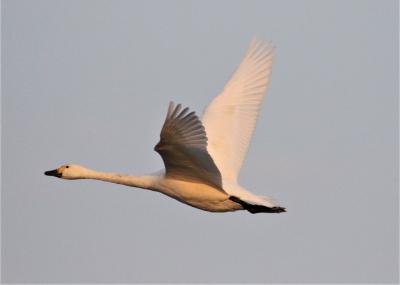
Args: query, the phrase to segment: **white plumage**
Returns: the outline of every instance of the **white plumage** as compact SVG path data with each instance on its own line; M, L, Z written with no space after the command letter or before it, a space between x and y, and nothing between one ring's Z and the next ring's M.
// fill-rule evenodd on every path
M88 169L78 165L68 164L54 170L45 172L45 174L66 179L95 179L158 191L189 205L208 211L219 212L233 211L244 209L252 213L265 212L279 213L286 211L270 198L256 195L244 189L238 182L238 175L249 145L256 123L259 110L263 101L270 78L272 65L273 51L272 46L257 39L253 39L240 65L221 93L211 102L205 110L201 122L194 112L189 112L189 109L170 103L165 121L160 136L160 141L154 148L162 157L165 167L165 172L157 175L143 176L134 176L100 172Z
M204 113L202 121L206 130L209 141L208 150L222 174L223 179L236 183L241 166L246 154L255 126L259 110L264 97L265 96L271 73L273 51L272 46L253 39L247 52L239 67L221 93L209 104Z

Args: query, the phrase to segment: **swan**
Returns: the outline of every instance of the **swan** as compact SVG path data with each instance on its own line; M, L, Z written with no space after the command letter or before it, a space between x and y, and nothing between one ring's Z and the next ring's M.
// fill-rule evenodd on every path
M67 164L53 170L45 171L45 175L71 180L76 179L93 179L156 191L162 193L183 203L202 210L213 212L227 212L241 210L246 210L251 213L279 213L287 211L271 198L254 194L242 187L238 181L238 175L254 131L258 114L270 79L273 55L273 49L272 44L253 38L238 68L220 94L212 100L203 113L202 121L193 111L170 102L165 120L160 135L160 140L153 149L160 154L166 170L151 175L137 176L95 171L76 164Z

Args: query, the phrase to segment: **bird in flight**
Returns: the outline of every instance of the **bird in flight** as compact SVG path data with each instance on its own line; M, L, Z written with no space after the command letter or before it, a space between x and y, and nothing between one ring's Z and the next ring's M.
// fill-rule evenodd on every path
M255 128L257 117L270 80L273 55L273 48L270 43L266 43L260 40L253 39L240 65L220 94L212 100L205 110L201 120L196 114L178 104L170 103L160 135L160 140L153 149L161 155L166 170L151 175L137 176L95 171L76 164L67 164L53 170L46 171L45 175L71 180L76 179L92 179L157 191L188 205L210 212L227 212L241 210L246 210L251 213L279 213L287 211L269 197L256 195L247 190L238 183L238 175L249 146L250 141Z

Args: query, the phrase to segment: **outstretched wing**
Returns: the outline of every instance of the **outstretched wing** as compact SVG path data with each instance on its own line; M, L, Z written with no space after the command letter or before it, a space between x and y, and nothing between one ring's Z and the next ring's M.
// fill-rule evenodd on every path
M258 114L261 105L270 79L273 54L273 49L271 45L255 39L253 39L241 63L229 82L226 85L223 91L209 104L204 113L202 121L208 137L208 151L220 171L224 181L237 182L237 177L246 154L255 127Z
M166 170L166 176L181 180L196 181L207 184L223 191L222 188L221 175L213 160L207 151L207 138L204 127L195 112L189 112L188 108L182 109L179 103L175 108L173 102L170 102L167 115L160 135L160 140L154 149L162 156Z

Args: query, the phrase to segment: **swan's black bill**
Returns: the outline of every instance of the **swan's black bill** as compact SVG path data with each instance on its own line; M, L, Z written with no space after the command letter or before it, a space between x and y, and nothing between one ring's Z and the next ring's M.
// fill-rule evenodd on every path
M59 178L63 175L60 173L59 173L57 169L53 170L52 170L44 172L45 175L50 176L54 176Z

